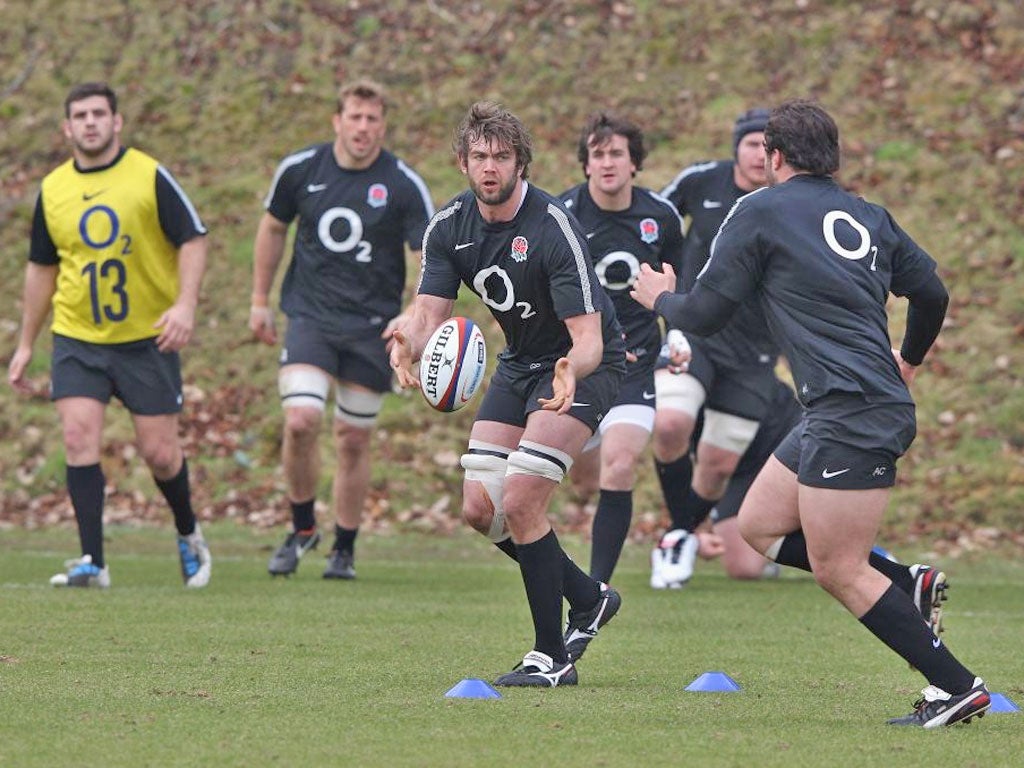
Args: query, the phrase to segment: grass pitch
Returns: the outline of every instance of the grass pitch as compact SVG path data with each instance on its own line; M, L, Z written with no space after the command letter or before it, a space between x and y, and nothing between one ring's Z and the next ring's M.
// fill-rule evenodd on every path
M625 603L580 664L579 688L504 691L502 700L447 699L444 692L464 678L491 678L509 669L532 644L532 631L517 569L478 537L364 536L359 543L356 583L323 582L321 557L308 556L292 579L270 579L264 565L279 536L224 523L205 527L215 558L212 586L196 593L182 589L171 531L111 527L106 548L114 587L107 592L53 590L46 581L78 547L73 530L5 531L0 547L0 766L322 765L371 766L685 765L696 766L1017 765L1024 748L1024 714L994 714L968 725L931 733L886 727L885 717L907 713L924 682L804 576L792 573L775 582L748 584L729 581L715 564L700 564L694 581L680 592L654 592L647 587L646 551L629 544L615 581ZM1024 706L1022 563L940 563L952 581L945 640L995 690ZM725 671L743 687L736 693L689 693L683 688L705 671ZM567 547L585 564L586 551L571 539Z

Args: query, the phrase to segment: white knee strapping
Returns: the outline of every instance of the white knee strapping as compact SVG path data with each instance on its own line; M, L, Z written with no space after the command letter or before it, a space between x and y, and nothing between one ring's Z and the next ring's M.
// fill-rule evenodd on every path
M383 394L338 384L335 391L335 418L357 427L368 428L374 425L383 400Z
M573 458L561 450L526 440L520 442L519 450L515 451L509 455L507 474L527 474L547 478L558 484L569 471L573 463Z
M309 366L287 366L280 369L278 377L279 391L283 407L309 407L324 411L330 386L330 378L327 373L317 368Z
M708 409L705 409L703 429L700 440L714 446L740 455L744 453L754 439L759 427L759 422L749 419Z
M653 431L655 418L655 409L646 405L634 404L614 405L606 414L599 424L599 430L602 435L609 428L617 424L628 424L637 426L649 433Z
M663 409L678 410L686 413L691 417L695 419L706 398L706 393L702 384L693 376L685 373L679 374L674 374L659 369L655 374L656 405L659 410Z
M481 482L493 505L493 514L487 536L492 542L497 543L508 537L503 506L503 486L508 464L507 460L495 455L475 453L468 453L461 456L460 462L465 471L465 479Z

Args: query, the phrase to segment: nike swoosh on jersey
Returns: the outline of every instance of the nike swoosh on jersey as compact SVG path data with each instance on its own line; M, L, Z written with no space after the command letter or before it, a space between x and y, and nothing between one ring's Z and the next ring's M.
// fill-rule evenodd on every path
M719 201L715 201L707 199L703 199L703 208L708 209L718 208L722 207L722 203Z
M830 479L834 477L838 476L850 471L851 468L847 468L840 470L831 472L825 467L822 472L822 479Z
M595 235L597 233L591 232L590 233L586 233L585 237L589 240L590 239L592 239Z
M104 193L107 189L102 189L102 190L89 194L83 192L82 197L83 201L87 201L92 199Z
M643 390L642 394L642 398L645 400L651 400L655 398L656 394L654 393L649 393Z
M472 240L471 242L465 243L456 244L454 248L457 251L467 248L473 245L474 243Z
M315 193L323 190L327 188L327 183L321 183L319 184L311 184L307 185L307 192L311 193Z

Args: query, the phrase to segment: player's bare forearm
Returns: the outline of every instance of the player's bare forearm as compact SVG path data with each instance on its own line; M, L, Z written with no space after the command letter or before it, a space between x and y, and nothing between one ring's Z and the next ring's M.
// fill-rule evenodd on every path
M454 304L454 300L423 294L416 296L411 305L408 314L409 320L405 327L406 335L410 342L413 357L420 355L430 334L442 323L450 317Z
M195 324L195 314L199 296L199 292L206 265L207 241L205 236L198 236L181 245L178 252L179 292L175 303L163 313L153 327L161 329L156 341L158 349L162 352L179 351L189 343L193 335Z
M200 236L188 241L180 247L178 255L179 288L178 303L187 304L194 308L197 306L203 277L205 273L207 262L208 242L206 236Z
M269 213L265 213L259 223L254 244L252 299L254 306L266 306L277 269L284 255L288 225L278 220Z
M602 313L594 313L566 318L565 323L572 340L572 347L566 356L570 363L576 379L581 379L593 372L599 366L603 356Z
M23 312L18 345L10 360L8 372L8 381L18 392L27 393L31 390L25 379L25 374L32 357L34 343L48 315L53 295L56 289L57 267L40 265L30 262L27 269L23 294Z
M56 286L58 267L29 262L26 272L23 294L22 322L19 337L19 346L31 349L49 313Z

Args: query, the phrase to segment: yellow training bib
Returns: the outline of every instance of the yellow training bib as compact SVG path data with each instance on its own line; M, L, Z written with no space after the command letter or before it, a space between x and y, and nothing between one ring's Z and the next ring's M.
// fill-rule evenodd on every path
M166 237L159 222L156 187L157 161L138 150L128 149L114 165L98 171L80 172L70 160L43 178L41 193L46 226L59 256L57 286L53 301L53 332L91 343L122 343L158 336L154 323L174 303L179 291L177 249Z

